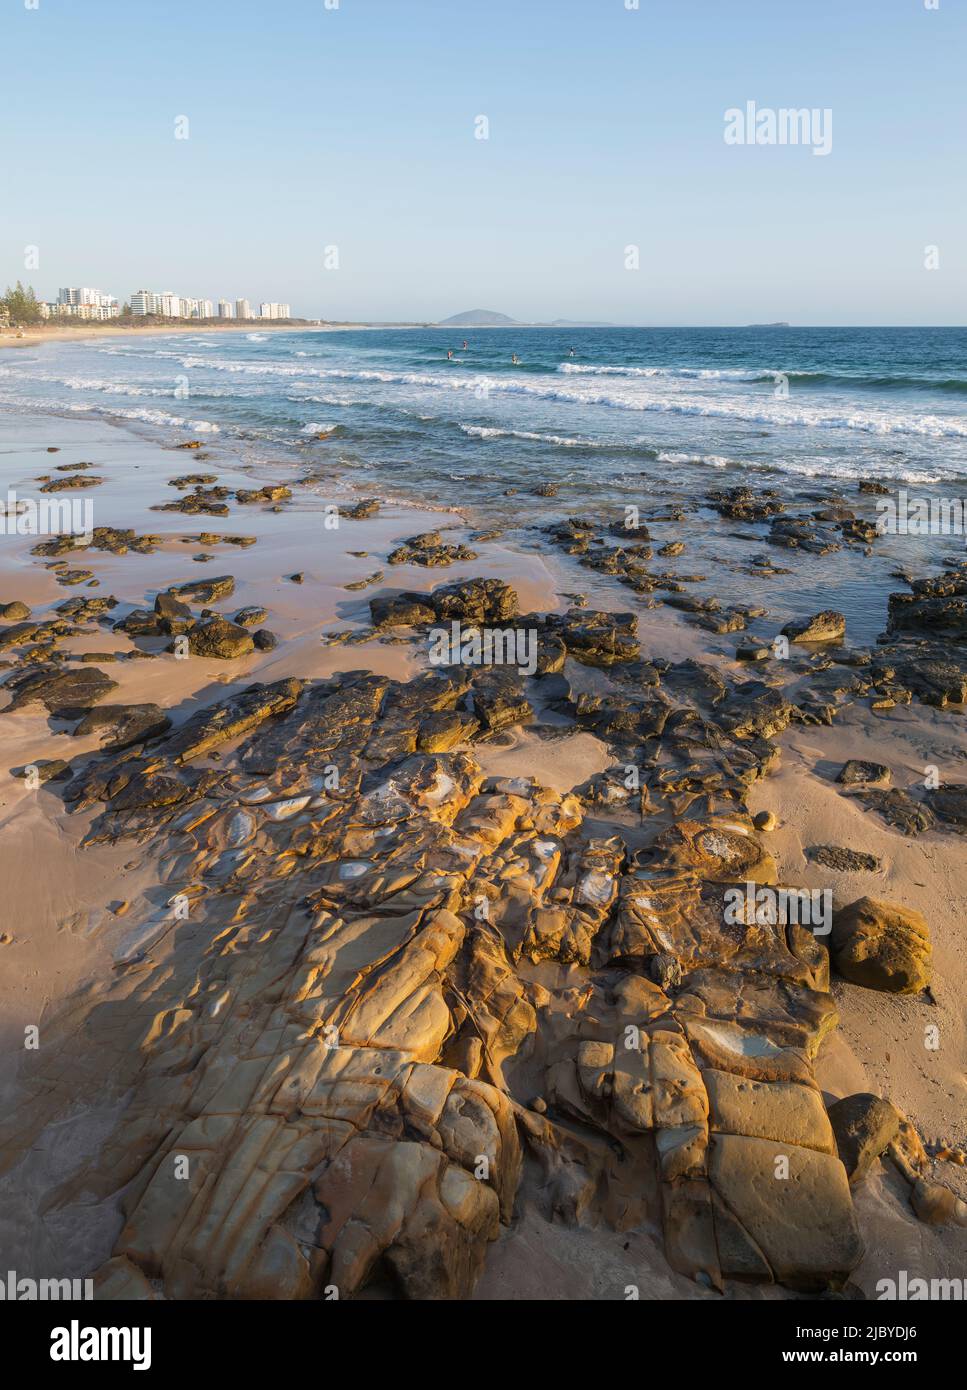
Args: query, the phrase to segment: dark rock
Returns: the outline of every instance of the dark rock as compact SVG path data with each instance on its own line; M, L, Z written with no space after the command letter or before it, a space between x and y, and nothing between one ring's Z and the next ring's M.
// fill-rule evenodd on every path
M618 613L572 608L563 615L548 615L547 630L562 641L569 655L582 664L600 667L609 667L617 663L637 660L640 651L637 636L637 616L630 612Z
M238 611L234 619L235 623L244 627L257 627L264 622L267 616L267 609L256 606L250 606Z
M56 493L71 490L80 490L93 487L102 484L105 478L87 475L75 475L64 478L50 480L41 486L39 490L44 493Z
M37 640L44 633L44 624L32 621L25 621L0 629L0 650L9 649L22 646Z
M967 830L967 784L943 784L931 793L929 803L932 810L945 824L950 825L959 830Z
M515 617L519 612L517 595L509 585L498 579L475 578L438 587L429 595L423 597L431 604L437 619L443 622L458 621L467 623L496 624Z
M417 593L402 593L398 595L374 598L370 600L370 610L373 623L376 628L403 626L414 626L432 623L436 617L435 610L429 605L428 596Z
M886 765L855 759L850 759L843 766L837 776L837 781L843 785L872 784L877 783L885 785L891 781L891 771Z
M792 549L800 549L811 553L820 555L834 552L841 548L837 530L819 524L814 517L782 517L773 521L768 537L769 543Z
M380 510L381 502L377 499L366 499L359 502L350 508L340 508L340 515L352 519L360 520L372 517Z
M420 722L417 733L416 746L418 751L430 753L446 752L470 740L473 735L480 727L480 722L475 715L467 711L448 710L432 713Z
M154 603L154 612L159 618L188 622L193 621L193 615L190 607L171 592L162 591L157 594Z
M846 621L844 615L833 610L826 610L807 619L797 620L788 624L780 630L791 642L804 643L841 641L845 635Z
M722 516L732 519L748 521L765 520L783 511L784 506L773 489L753 489L742 485L725 490L720 490L710 493L708 499L710 503Z
M411 537L387 555L388 563L393 564L409 563L427 567L436 567L445 566L458 561L470 561L477 558L477 553L462 545L444 544L440 533L435 531Z
M58 781L63 780L71 775L71 769L69 763L63 760L42 760L32 764L16 769L13 775L19 778L26 778L30 767L35 768L38 781L42 784L52 781Z
M473 683L473 710L486 732L492 733L529 720L533 715L533 710L524 693L523 681L516 669L507 667L495 667L475 673Z
M136 609L114 624L114 631L122 631L133 637L144 636L151 637L163 635L163 631L158 614L151 610Z
M117 682L98 669L87 667L65 671L46 666L13 676L6 683L4 689L12 693L13 698L6 712L10 713L38 700L53 714L65 708L82 708L98 703L117 687Z
M230 489L222 488L198 489L172 502L155 505L151 510L166 511L176 511L191 515L208 515L224 517L229 515L229 507L223 499L231 495Z
M256 504L260 502L277 502L291 498L292 494L291 489L284 485L266 485L258 489L238 489L235 494L238 504Z
M896 788L885 790L862 790L857 793L867 807L879 813L885 821L905 835L912 837L929 830L935 825L935 817L927 805L917 802L908 793Z
M232 595L235 588L235 579L230 576L223 576L204 581L196 581L170 586L168 593L179 598L186 598L198 603L210 603Z
M250 732L268 720L287 712L295 706L303 690L303 682L295 679L286 679L270 684L254 684L225 702L200 711L179 728L166 742L165 751L177 763L184 763L204 755L222 743Z
M252 637L246 629L223 618L216 617L194 626L188 633L188 648L193 655L210 658L235 659L251 654L255 649Z
M73 730L73 736L83 736L105 730L109 736L101 742L104 750L121 750L140 742L159 737L171 727L171 721L160 707L154 704L136 705L103 705L88 711Z
M807 852L810 859L832 869L842 872L871 872L879 869L881 861L875 855L838 846L818 846L810 848Z

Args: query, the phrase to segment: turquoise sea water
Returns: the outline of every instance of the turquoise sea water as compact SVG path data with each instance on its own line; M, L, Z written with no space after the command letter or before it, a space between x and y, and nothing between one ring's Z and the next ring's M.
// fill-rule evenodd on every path
M578 510L593 500L620 503L644 488L695 495L740 481L783 489L824 481L843 487L866 475L922 487L967 477L967 329L395 329L336 332L261 332L255 322L251 332L205 333L53 344L6 353L0 361L0 407L110 416L167 439L209 435L270 460L296 455L343 469L360 485L444 505L513 508L504 492L554 482L566 509Z

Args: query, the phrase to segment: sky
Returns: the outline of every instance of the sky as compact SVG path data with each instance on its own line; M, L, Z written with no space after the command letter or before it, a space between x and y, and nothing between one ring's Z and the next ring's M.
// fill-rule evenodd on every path
M432 321L469 308L493 309L523 321L590 319L629 324L964 324L967 320L967 0L606 0L2 0L0 30L6 119L0 137L0 283L22 278L50 299L61 285L93 286L125 300L140 287L188 296L290 302L294 314L335 320ZM726 111L766 107L831 111L829 153L802 144L726 144Z

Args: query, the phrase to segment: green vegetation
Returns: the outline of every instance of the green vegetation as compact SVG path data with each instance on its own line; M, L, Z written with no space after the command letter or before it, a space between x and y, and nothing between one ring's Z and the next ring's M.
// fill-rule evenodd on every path
M41 322L40 305L32 286L25 287L18 279L15 289L8 287L5 294L0 299L0 316L4 316L12 326L32 325Z

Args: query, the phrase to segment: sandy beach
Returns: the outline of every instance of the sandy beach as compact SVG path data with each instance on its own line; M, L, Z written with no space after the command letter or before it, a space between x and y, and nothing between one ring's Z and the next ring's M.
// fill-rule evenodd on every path
M242 1037L257 1032L245 976L233 972L277 922L279 943L301 918L270 865L295 870L290 847L324 836L333 812L310 775L323 764L308 753L301 762L283 743L265 762L271 791L233 791L235 811L213 802L216 836L183 867L190 832L147 796L138 811L104 812L98 790L66 805L62 781L37 785L14 774L48 760L69 760L76 782L105 761L122 780L177 775L167 749L208 710L294 680L321 691L385 680L405 703L407 688L428 673L422 615L414 629L392 617L376 623L370 600L397 602L481 578L515 593L517 613L540 615L551 664L525 687L478 689L468 713L436 714L439 725L395 746L393 729L407 723L384 711L379 733L393 756L435 757L448 782L469 776L486 788L464 834L502 848L501 875L474 849L464 897L448 886L437 918L462 914L461 947L445 948L438 966L449 1022L438 1028L441 995L410 975L415 926L400 938L398 960L379 935L398 915L380 919L372 897L347 898L326 867L379 858L365 812L336 856L323 852L308 898L322 911L296 973L321 970L310 1010L304 983L257 1026L275 1030L278 1063L294 1039L317 1038L336 993L344 1001L383 971L402 973L393 989L418 1001L407 1025L380 1025L366 1044L361 1023L346 1025L355 1059L380 1049L424 1069L427 1087L449 1067L475 1103L493 1107L502 1158L494 1190L504 1208L492 1229L490 1207L461 1211L454 1228L470 1244L429 1296L472 1293L477 1298L539 1297L553 1269L555 1298L613 1298L630 1282L647 1298L790 1297L828 1281L869 1299L886 1269L919 1268L938 1277L959 1274L964 1252L962 1221L925 1223L912 1208L909 1176L879 1155L850 1200L844 1183L829 1188L859 1244L848 1258L838 1248L843 1226L826 1232L800 1270L795 1257L773 1251L767 1219L757 1239L770 1252L771 1276L752 1281L709 1272L705 1256L677 1247L659 1183L643 1177L633 1199L592 1133L594 1108L564 1077L578 1039L582 1087L603 1027L618 1029L631 986L642 993L631 1017L660 1019L676 990L668 977L647 973L652 947L594 952L621 925L616 870L593 869L608 884L600 911L593 895L584 899L588 931L600 934L590 959L584 949L535 939L521 951L521 921L501 916L508 957L492 958L494 926L473 925L474 895L482 883L493 902L504 902L507 882L529 884L540 901L540 878L520 858L537 830L574 857L594 849L600 866L655 844L655 832L673 833L675 797L639 815L613 790L605 795L608 771L627 762L616 715L611 725L593 714L610 692L632 693L656 662L664 685L714 718L702 703L703 670L742 695L750 670L721 639L667 605L642 605L612 574L593 572L553 546L480 534L458 516L387 503L353 520L361 495L344 479L320 482L318 468L242 463L226 442L167 449L107 423L24 416L5 421L0 434L0 492L34 498L45 481L89 476L95 526L152 536L149 553L85 548L65 558L32 554L37 536L4 535L0 546L0 603L27 605L31 624L56 620L69 600L116 599L116 606L78 619L44 652L45 632L34 633L36 668L55 674L101 671L113 682L107 704L161 710L172 722L164 736L99 755L104 727L79 733L76 716L63 718L40 702L0 711L0 860L8 889L0 949L0 1071L4 1112L2 1242L11 1264L23 1273L99 1271L101 1297L257 1296L266 1275L246 1244L246 1277L161 1254L167 1200L156 1195L169 1142L147 1120L154 1108L165 1115L165 1134L207 1115L222 1125L227 1107L245 1126L268 1123L273 1108L254 1097L206 1106L183 1099L186 1070L204 1075L246 1055ZM967 946L959 919L962 838L938 822L915 836L904 835L842 787L839 771L852 758L885 765L892 786L915 786L928 764L962 768L967 742L956 714L917 701L876 709L854 702L833 721L779 721L775 733L749 735L768 767L724 801L718 791L692 792L690 816L754 844L757 881L831 890L837 910L867 896L923 915L933 944L930 987L895 994L834 977L826 988L826 944L811 966L758 1003L751 982L782 977L778 956L752 957L746 1022L788 1069L748 1066L749 1084L811 1090L828 1106L857 1092L888 1098L930 1149L914 1159L915 1178L967 1200L967 1170L942 1155L964 1146ZM336 1276L363 1297L380 1294L386 1267L345 1254L338 1223L363 1210L381 1251L395 1241L361 1194L373 1180L368 1143L381 1156L388 1136L439 1133L415 1108L406 1123L412 1127L361 1140L333 1189L325 1189L336 1232L308 1238L304 1206L270 1227L283 1296L311 1296L323 1278ZM139 635L132 616L175 588L230 575L231 591L211 601L182 630L247 610L265 610L256 622L276 640L230 660L177 649L177 623L167 634ZM631 684L590 644L572 607L579 587L589 614L635 614L635 654ZM228 848L261 796L278 805L281 823L260 832L267 877L245 881L254 852ZM209 883L202 894L211 916L184 929L152 926L171 898L171 885ZM677 1047L699 1018L730 1015L693 983L702 1004L680 1002L670 1034L653 1024L650 1047ZM388 555L410 538L439 531L430 546L471 546L475 558L390 564ZM769 683L808 706L815 675L806 659L769 663ZM456 855L431 798L413 801L411 833L429 816L435 874ZM243 732L195 764L218 780L246 764ZM228 490L228 516L155 509L216 486ZM0 631L8 680L29 671L29 638ZM224 1040L205 1012L220 988L234 1019L250 1022ZM191 1138L187 1129L173 1149L197 1147L207 1174L221 1162L212 1134ZM648 1160L650 1138L618 1129L629 1163ZM835 870L813 857L816 845L848 848L853 861ZM485 1014L484 1043L470 1048L458 1019ZM212 960L212 944L250 920L222 964ZM776 1132L731 1129L746 1145L785 1138ZM43 1041L37 1058L20 1041L36 1025ZM666 1130L680 1136L709 1122L685 1118ZM753 833L753 818L771 811L776 828ZM239 505L237 492L288 489ZM395 1278L425 1286L394 1256ZM255 1218L242 1240L256 1243L267 1228ZM213 855L235 855L225 883ZM264 981L294 968L271 958ZM704 1055L718 1076L728 1064L718 1052ZM521 1168L513 1119L529 1147ZM342 737L351 745L362 727L351 718ZM825 1010L822 1028L813 1033L812 1009ZM344 1110L330 1112L331 1144ZM336 922L356 923L343 944ZM320 1183L319 1155L305 1161ZM469 754L478 770L470 775L459 760Z
M322 332L342 327L355 328L362 325L301 325L254 319L248 320L223 320L205 319L190 323L153 324L149 326L94 325L78 321L73 325L42 326L19 329L0 327L0 348L38 347L51 342L84 343L96 343L102 340L121 339L131 341L152 337L191 334L252 332Z

